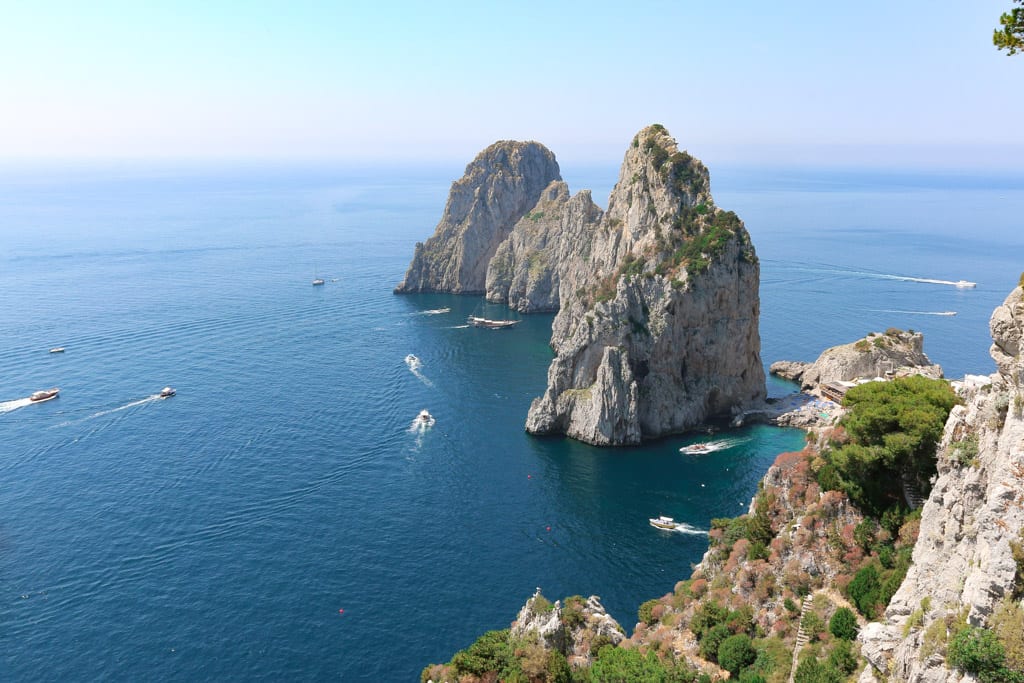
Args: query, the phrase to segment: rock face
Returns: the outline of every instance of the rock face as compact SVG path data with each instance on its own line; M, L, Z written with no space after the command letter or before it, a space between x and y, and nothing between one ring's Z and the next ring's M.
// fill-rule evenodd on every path
M396 287L396 293L421 292L482 293L485 289L487 268L497 248L506 238L514 226L538 201L542 193L552 181L560 180L559 168L554 156L548 149L536 142L500 141L485 149L467 166L464 176L452 185L444 212L433 236L424 243L417 243L414 256L404 280Z
M591 596L585 600L578 596L566 598L564 607L561 600L552 604L543 597L539 589L526 603L511 626L510 635L515 638L537 638L545 649L558 651L564 655L571 666L589 666L596 651L595 645L605 644L618 645L625 637L621 627L605 610L597 596Z
M815 389L822 384L838 381L847 381L863 377L872 378L890 373L895 376L910 374L920 374L935 378L942 378L942 367L932 364L923 351L923 334L891 330L884 334L873 333L854 343L832 347L824 351L813 364L794 361L777 361L770 366L770 372L786 379L800 382L803 390Z
M999 370L985 386L965 382L961 390L966 403L952 409L939 450L939 476L922 511L920 533L907 577L887 608L885 622L869 624L861 633L864 654L875 668L900 681L960 681L959 673L946 668L943 645L935 646L935 633L946 634L946 625L964 610L971 625L982 626L1013 586L1016 568L1009 543L1020 540L1024 522L1024 387L1024 356L1020 345L1024 332L1024 291L1018 287L994 313L989 324L994 342L991 352ZM860 680L874 680L869 671Z
M759 303L759 265L746 229L735 214L714 207L705 166L681 150L663 127L655 125L640 131L627 152L606 212L600 213L587 196L564 201L556 231L554 221L537 226L530 239L516 231L502 253L507 255L488 282L510 282L506 295L500 285L489 291L494 300L505 298L524 311L551 304L547 294L557 283L559 304L551 341L556 357L549 368L547 391L531 405L525 428L535 434L563 433L595 445L623 445L687 430L713 417L725 417L764 398L765 390L758 327ZM544 287L515 286L523 281L545 283ZM553 192L550 206L554 208L562 195ZM519 295L531 291L544 296Z

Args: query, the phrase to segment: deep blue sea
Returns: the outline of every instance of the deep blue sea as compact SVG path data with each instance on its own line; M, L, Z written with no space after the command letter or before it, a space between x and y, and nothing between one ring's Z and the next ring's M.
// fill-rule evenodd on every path
M7 681L128 680L416 680L425 663L444 661L487 629L505 627L537 585L550 597L597 594L628 629L641 602L669 591L702 555L705 536L655 531L646 519L665 513L704 531L712 518L742 513L775 454L802 446L802 432L759 426L717 436L733 447L699 458L678 453L694 436L679 436L634 449L595 449L562 439L535 439L522 432L526 409L545 386L551 315L529 316L512 332L465 328L467 313L503 313L473 297L392 295L418 242L431 234L460 167L357 170L327 166L108 166L0 170L0 679ZM991 372L987 319L1024 271L1024 176L712 167L715 200L744 218L762 260L762 360L813 359L825 347L893 326L924 331L926 352L952 376ZM589 186L602 204L616 175L614 169L562 169L573 191ZM56 385L63 390L56 400L24 406L30 392ZM437 418L430 430L410 429L424 407ZM975 280L976 290L913 280ZM164 401L154 396L167 384L179 394ZM774 396L792 388L772 381Z

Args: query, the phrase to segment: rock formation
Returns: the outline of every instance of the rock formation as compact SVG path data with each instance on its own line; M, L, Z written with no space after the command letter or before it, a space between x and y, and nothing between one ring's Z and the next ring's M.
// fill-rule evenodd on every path
M616 645L625 639L622 628L615 619L608 615L597 596L591 596L585 600L579 596L566 598L564 606L560 600L552 604L543 597L539 589L526 603L511 626L510 636L522 639L537 638L545 649L558 651L565 656L569 664L576 667L589 665L599 646L603 644Z
M913 565L887 608L884 622L869 624L861 633L863 652L875 669L887 673L891 680L918 682L958 681L961 674L948 668L945 661L946 643L962 615L972 626L985 626L999 605L1013 590L1018 568L1013 556L1012 543L1021 543L1024 526L1024 362L1020 341L1024 335L1024 290L1017 288L993 314L989 323L994 343L990 352L999 369L986 385L963 383L964 405L954 407L946 424L939 455L937 480L922 512L919 538L913 552ZM860 680L873 681L870 669Z
M539 240L508 244L509 261L520 263L534 259L538 270L553 268L559 291L559 311L554 322L551 344L557 356L549 367L547 391L531 405L525 428L535 434L561 433L597 445L636 444L645 439L684 431L714 417L723 417L763 399L765 390L758 329L759 301L759 265L748 234L736 214L716 208L710 193L708 172L702 163L679 149L664 128L655 124L639 132L628 150L606 212L595 212L587 197L567 201L560 220L561 239L543 241L552 230L538 229ZM582 220L589 215L597 224Z
M770 372L786 379L800 382L803 390L816 389L819 385L839 381L848 381L858 378L888 377L918 374L939 379L943 376L941 366L932 364L923 351L923 334L891 329L884 334L874 333L853 343L832 347L824 351L813 364L795 361L777 361L770 366Z
M443 215L432 237L425 242L416 244L414 257L404 279L396 288L396 293L423 292L484 293L488 265L500 243L506 238L513 227L537 202L542 192L552 182L560 179L559 168L554 156L548 149L536 142L501 141L490 146L479 154L466 168L464 176L453 183Z
M445 212L433 237L418 245L408 273L395 292L434 291L465 293L486 291L487 298L525 312L557 310L551 344L557 355L549 369L547 391L530 408L525 429L536 434L562 433L596 445L626 445L693 428L710 418L726 417L760 401L766 395L758 329L759 301L759 264L746 229L734 213L717 209L711 196L708 171L700 161L681 151L663 127L655 124L639 132L627 152L606 212L594 204L588 190L571 197L551 153L536 143L500 142L483 151L453 186Z

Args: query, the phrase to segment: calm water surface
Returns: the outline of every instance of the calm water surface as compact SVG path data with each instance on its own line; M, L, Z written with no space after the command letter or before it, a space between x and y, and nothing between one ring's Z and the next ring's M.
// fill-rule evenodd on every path
M531 439L521 429L530 400L544 389L551 316L528 316L514 331L492 332L464 327L469 312L505 314L470 297L391 295L418 241L430 235L458 168L361 173L329 168L123 168L3 171L0 186L0 678L6 680L288 679L415 680L425 663L446 659L486 629L505 627L537 584L550 596L600 594L613 615L630 627L640 601L668 592L699 558L707 539L699 534L667 534L648 527L647 518L663 513L705 530L710 518L741 513L775 454L802 446L802 432L757 426L729 434L734 447L703 458L678 453L693 437L669 438L637 449L595 449L561 439ZM924 330L927 352L952 375L989 371L987 318L1018 280L1023 250L1024 181L995 177L961 178L713 169L717 202L743 216L762 258L763 360L813 359L823 347L891 326ZM979 282L974 290L891 279L891 275ZM59 399L27 407L17 400L50 385L62 387ZM600 202L609 188L565 172L573 190L592 186ZM437 418L429 431L410 429L423 407ZM153 396L167 384L179 395L163 401ZM415 373L404 360L408 353L420 357ZM328 283L311 288L314 272ZM773 381L776 396L791 389Z

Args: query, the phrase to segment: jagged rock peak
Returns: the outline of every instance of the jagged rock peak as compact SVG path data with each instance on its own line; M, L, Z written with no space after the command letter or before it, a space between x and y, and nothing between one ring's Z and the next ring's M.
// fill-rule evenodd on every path
M481 293L485 291L487 267L500 243L505 240L515 224L534 206L550 183L561 179L558 164L552 152L538 142L499 141L486 148L467 166L463 177L453 183L442 217L433 235L424 243L417 243L413 259L404 279L395 289L396 293L421 292Z
M760 401L765 393L758 327L759 264L747 231L735 213L719 210L711 199L708 171L701 162L680 149L662 125L656 124L639 131L628 148L607 209L596 224L581 227L570 243L558 243L559 312L554 322L551 344L557 355L549 370L547 392L532 404L525 428L533 434L562 433L598 445L623 445L691 429L710 417L722 417Z

